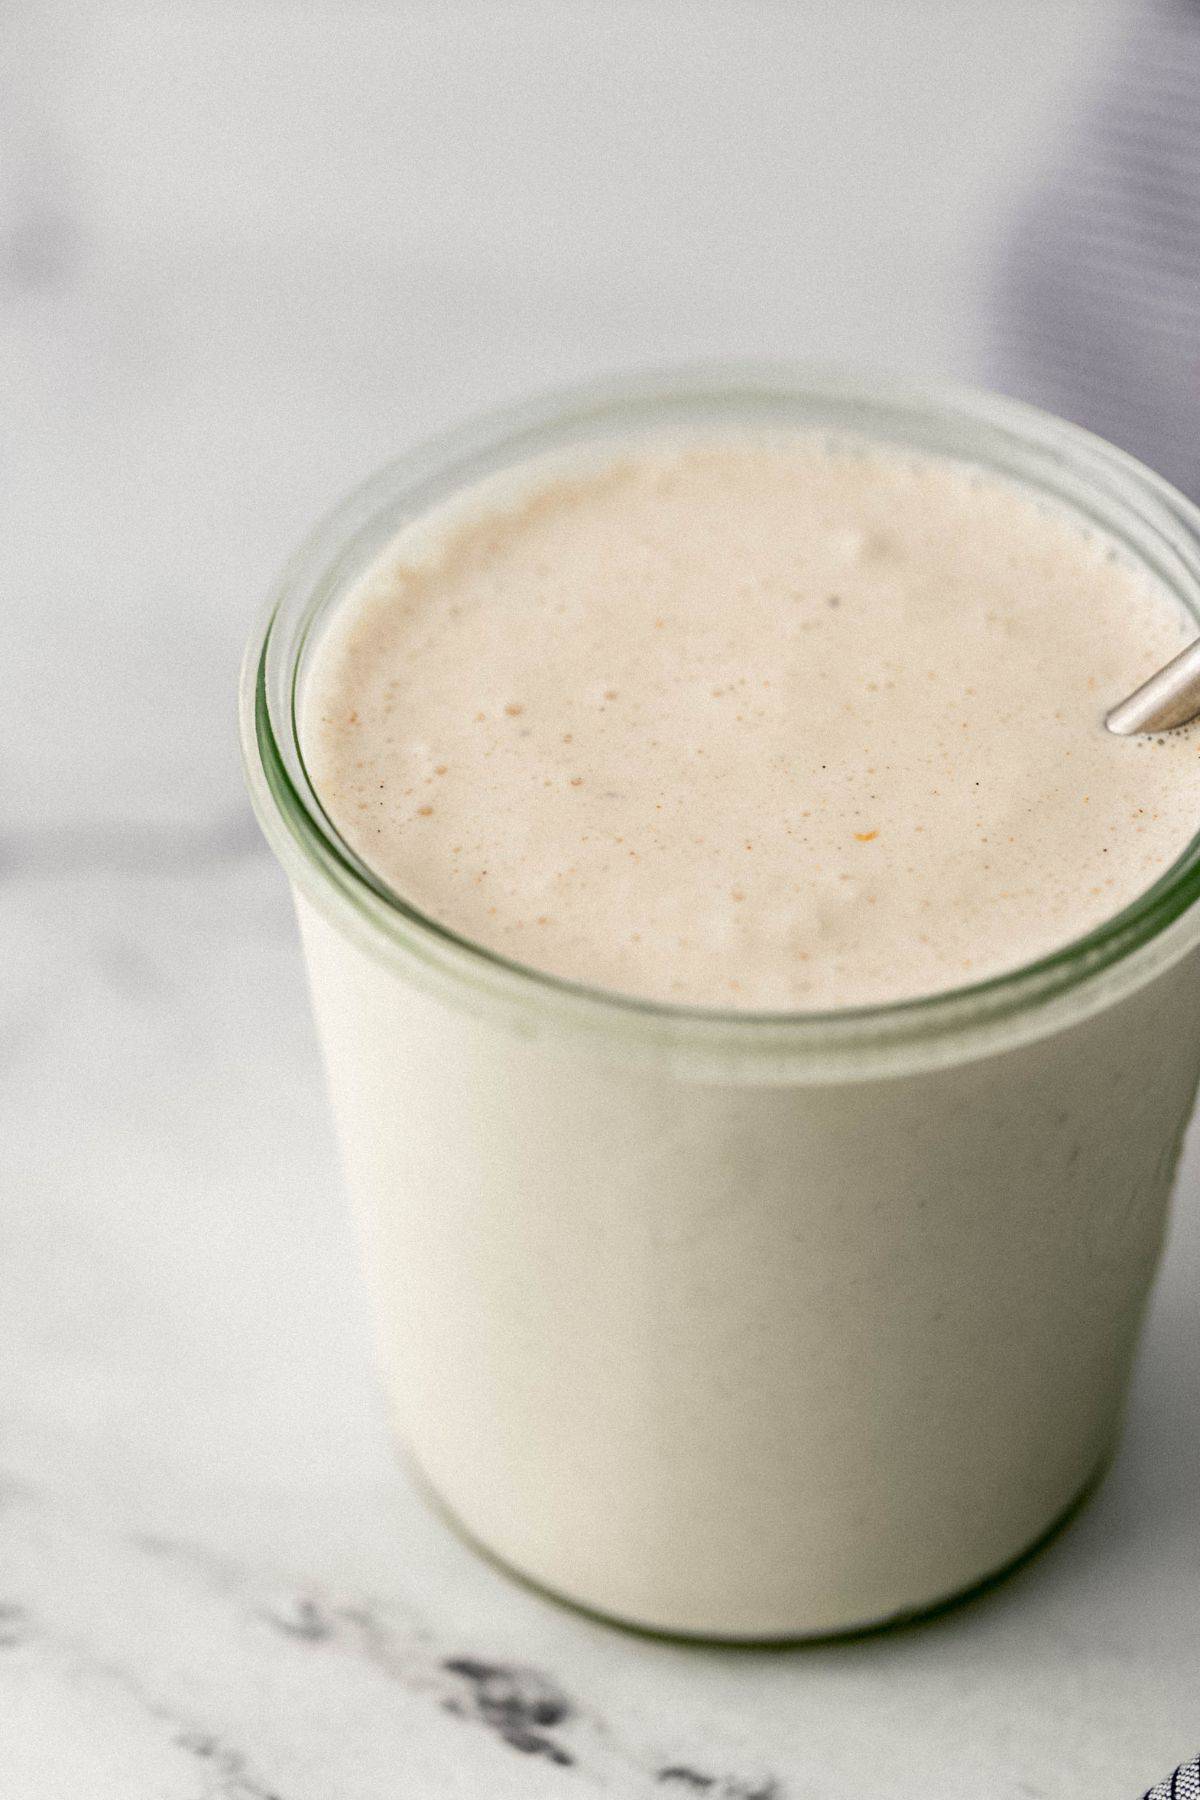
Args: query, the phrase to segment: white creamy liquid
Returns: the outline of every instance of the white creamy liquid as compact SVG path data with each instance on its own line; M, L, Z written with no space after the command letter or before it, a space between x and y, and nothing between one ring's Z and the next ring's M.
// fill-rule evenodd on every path
M1051 952L1125 907L1183 852L1200 818L1200 744L1185 733L1155 743L1105 732L1103 712L1179 649L1192 631L1177 603L1103 537L1026 489L948 461L824 443L800 435L651 446L575 472L530 469L519 489L478 495L402 534L342 605L307 682L304 739L309 772L331 818L355 851L407 901L457 933L509 958L578 982L659 1000L735 1009L818 1010L892 1001L971 984Z
M743 1638L841 1630L921 1609L977 1582L1025 1550L1076 1499L1110 1455L1200 1059L1200 957L1190 916L1081 987L980 1028L971 1007L887 1055L864 1028L831 1070L798 1026L647 1015L477 969L409 929L385 934L305 855L292 866L316 1011L351 1188L362 1224L392 1405L417 1464L466 1529L519 1571L584 1605L654 1628ZM1176 650L1190 629L1174 600L1073 518L998 478L884 449L834 450L801 436L632 447L605 466L530 467L412 526L339 604L301 685L305 758L330 816L352 846L409 904L507 958L602 988L719 1008L834 1009L964 986L1058 947L1125 906L1181 854L1200 813L1197 740L1120 741L1102 730L1103 711Z

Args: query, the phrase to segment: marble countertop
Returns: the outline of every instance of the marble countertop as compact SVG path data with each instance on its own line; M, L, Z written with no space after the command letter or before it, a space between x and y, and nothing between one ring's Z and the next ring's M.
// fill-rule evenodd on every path
M969 1606L905 1633L784 1653L715 1652L640 1641L575 1616L513 1585L458 1542L411 1489L384 1428L286 893L242 802L232 694L241 640L269 577L314 513L376 462L466 411L605 368L719 352L830 355L971 378L985 370L990 246L1045 153L1117 10L1108 4L705 1L86 5L33 0L5 9L0 104L0 389L4 396L4 705L0 730L0 1793L24 1800L298 1800L609 1795L718 1800L908 1800L933 1795L1125 1800L1197 1748L1200 1662L1200 1143L1192 1139L1123 1451L1081 1520L1022 1573Z

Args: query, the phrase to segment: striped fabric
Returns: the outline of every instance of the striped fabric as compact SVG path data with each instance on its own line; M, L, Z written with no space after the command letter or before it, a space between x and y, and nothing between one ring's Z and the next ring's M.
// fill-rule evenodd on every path
M1052 169L1026 208L1005 253L998 287L996 385L1083 424L1138 456L1194 498L1200 498L1200 0L1143 0L1081 117L1066 127Z
M1143 1800L1200 1800L1200 1756L1198 1758L1176 1770L1174 1774L1150 1789Z

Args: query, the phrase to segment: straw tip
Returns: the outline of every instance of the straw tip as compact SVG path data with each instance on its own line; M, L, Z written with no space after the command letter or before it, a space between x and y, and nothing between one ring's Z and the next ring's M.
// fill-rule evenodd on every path
M1129 702L1125 701L1109 711L1105 717L1104 722L1106 729L1115 735L1122 736L1134 735L1145 728L1140 721L1140 711Z

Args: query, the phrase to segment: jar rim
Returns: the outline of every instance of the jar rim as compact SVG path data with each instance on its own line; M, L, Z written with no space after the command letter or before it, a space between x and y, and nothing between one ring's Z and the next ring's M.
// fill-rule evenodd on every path
M404 524L475 481L546 451L551 441L590 446L606 431L617 441L680 421L773 422L891 441L1010 473L1022 461L1021 479L1054 495L1135 551L1200 623L1200 509L1138 461L1091 433L1024 403L968 388L804 364L707 363L592 382L477 417L392 461L353 490L317 525L287 566L267 602L245 652L241 686L242 748L251 798L266 836L298 887L377 953L401 955L413 975L457 988L466 1003L553 1012L559 1019L704 1055L781 1059L844 1070L847 1061L877 1069L945 1062L1054 1030L1065 1018L1096 1010L1177 960L1200 935L1200 832L1151 886L1107 921L1040 958L972 984L896 1001L824 1011L750 1011L653 1000L565 979L490 950L422 912L374 873L339 836L308 780L299 739L296 690L315 625Z

